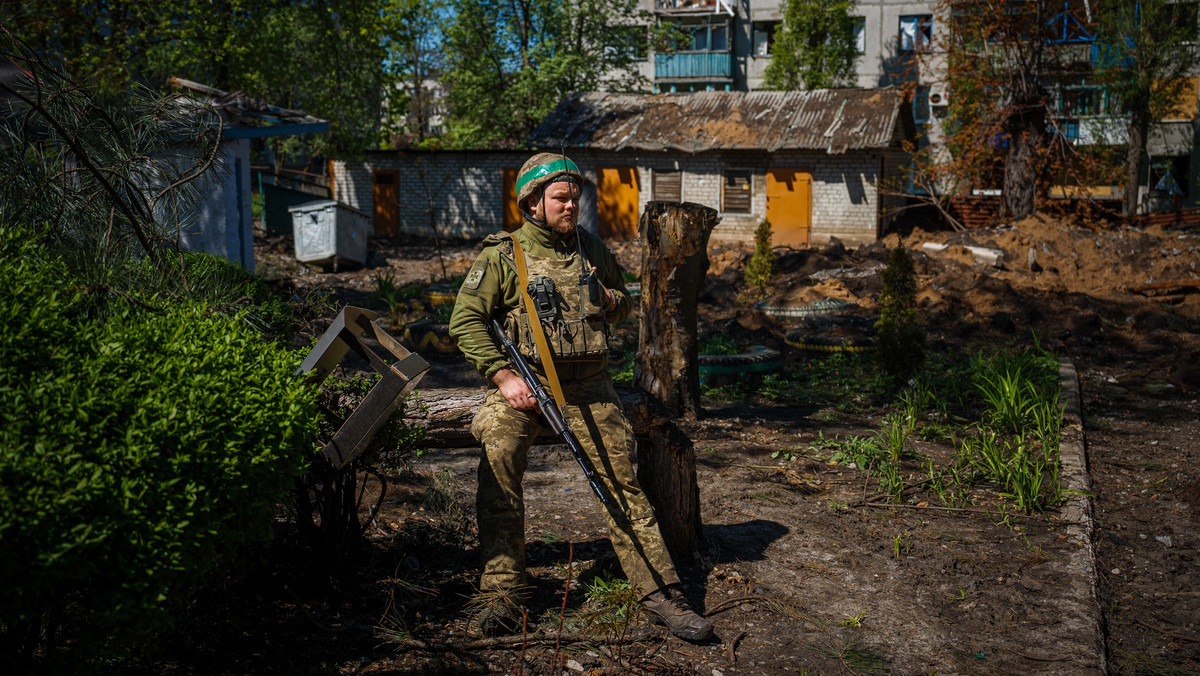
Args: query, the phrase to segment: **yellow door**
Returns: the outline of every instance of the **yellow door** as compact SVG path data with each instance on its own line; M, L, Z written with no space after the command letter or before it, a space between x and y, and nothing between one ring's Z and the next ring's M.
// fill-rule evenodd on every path
M812 197L812 178L810 173L799 169L769 169L766 174L766 218L771 223L773 235L773 244L802 247L808 246L810 242Z
M598 170L597 195L597 207L598 229L600 236L607 239L630 240L637 238L639 188L636 168L626 167L624 168L603 168Z
M393 237L397 234L399 206L398 201L398 171L390 170L375 170L373 174L373 196L374 214L373 223L375 236Z
M503 202L502 209L502 226L505 231L512 232L519 228L523 223L524 219L517 204L516 182L518 169L503 169L502 174L502 198Z

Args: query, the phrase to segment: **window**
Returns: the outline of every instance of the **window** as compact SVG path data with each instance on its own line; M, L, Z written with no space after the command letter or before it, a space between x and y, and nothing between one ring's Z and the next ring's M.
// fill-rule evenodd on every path
M682 172L677 170L659 170L655 169L652 173L652 199L659 201L682 202Z
M722 212L734 214L749 214L751 210L751 172L747 170L726 170L722 186L721 207Z
M917 85L913 93L912 106L913 119L915 124L924 124L929 123L931 119L930 102L930 93L931 87L928 85Z
M900 50L905 52L918 51L926 48L930 45L932 37L932 19L931 15L900 16L900 29L899 42Z
M1060 107L1060 113L1065 116L1073 117L1097 115L1101 112L1101 103L1103 99L1103 92L1100 88L1066 88L1061 92Z
M711 26L710 39L710 47L711 51L725 51L729 49L727 42L727 25Z
M857 52L860 54L865 54L865 47L866 19L862 16L853 17L853 37Z
M1185 155L1180 157L1172 157L1156 158L1151 162L1149 179L1151 196L1186 198L1189 192L1190 178L1190 157Z
M619 26L614 28L615 34L614 44L608 47L612 56L618 56L634 60L643 60L648 58L648 47L647 30L645 26L632 25L628 26Z
M771 53L771 48L775 41L775 34L780 22L774 21L768 22L755 22L753 25L753 56L758 57L769 57Z
M705 52L714 51L729 51L729 26L728 21L722 18L712 18L706 17L698 21L690 21L681 23L679 27L689 38L684 40L680 47L681 51Z

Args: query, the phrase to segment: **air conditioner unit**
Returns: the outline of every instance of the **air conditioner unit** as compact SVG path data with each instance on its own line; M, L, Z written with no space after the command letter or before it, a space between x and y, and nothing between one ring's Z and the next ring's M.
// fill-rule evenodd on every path
M948 106L950 102L949 90L944 83L931 86L928 97L929 105L933 107L941 107Z

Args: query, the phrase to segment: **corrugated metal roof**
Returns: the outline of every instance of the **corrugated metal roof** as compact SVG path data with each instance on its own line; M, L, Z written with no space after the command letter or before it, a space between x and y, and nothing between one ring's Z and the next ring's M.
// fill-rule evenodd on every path
M311 132L328 130L328 122L309 115L303 111L282 108L248 96L242 91L227 92L210 86L181 78L171 77L167 82L171 86L210 98L213 104L224 116L227 124L239 127L264 129L263 133L252 135L259 136L275 135L268 130L272 127L277 127L280 134Z
M549 114L527 140L530 146L551 148L564 147L615 150L675 150L692 153L723 149L737 149L773 151L791 149L817 150L839 155L849 150L887 148L894 138L903 100L902 92L896 88L874 89L837 89L804 91L710 92L653 95L584 93L568 96Z

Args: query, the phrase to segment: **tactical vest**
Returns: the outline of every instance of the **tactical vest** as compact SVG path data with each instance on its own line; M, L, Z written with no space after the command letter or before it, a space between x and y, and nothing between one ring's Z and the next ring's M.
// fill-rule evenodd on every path
M565 259L543 258L525 254L528 277L527 288L537 310L536 321L540 321L554 361L598 361L606 355L608 350L609 327L604 318L603 297L599 298L597 303L592 303L585 286L582 300L584 310L580 311L581 296L579 282L582 266L579 254L575 252ZM537 354L529 317L523 303L508 313L504 328L526 358L540 364L541 356ZM510 260L514 254L510 242L503 250Z

